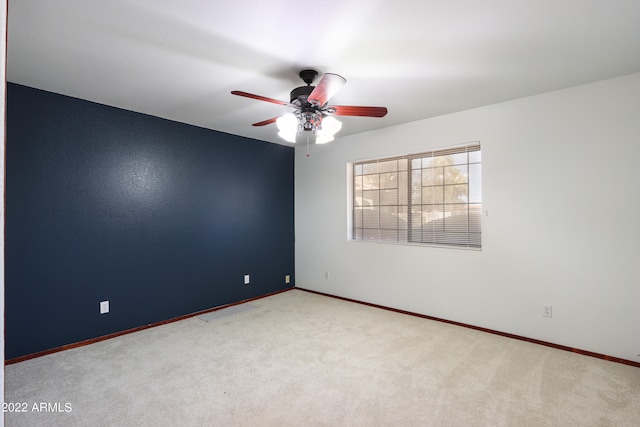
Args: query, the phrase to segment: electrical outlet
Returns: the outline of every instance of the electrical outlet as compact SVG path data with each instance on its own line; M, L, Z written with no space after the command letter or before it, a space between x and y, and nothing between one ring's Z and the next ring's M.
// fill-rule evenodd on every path
M247 285L250 283L250 276L249 274L245 274L244 277L244 284Z
M547 317L551 318L552 316L552 305L550 304L543 304L542 307L543 311L542 315L544 316L542 317Z
M290 275L286 275L285 278L285 284L289 284L290 282Z
M325 279L329 279L330 277L329 271L325 271Z
M105 314L109 312L109 301L107 300L105 301L101 301L100 304L100 314Z

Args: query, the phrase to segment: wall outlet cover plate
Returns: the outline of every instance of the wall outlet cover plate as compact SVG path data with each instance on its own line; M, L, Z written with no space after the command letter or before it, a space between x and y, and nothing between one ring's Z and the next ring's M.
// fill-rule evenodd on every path
M105 314L109 312L109 302L108 300L106 301L101 301L100 304L100 314Z

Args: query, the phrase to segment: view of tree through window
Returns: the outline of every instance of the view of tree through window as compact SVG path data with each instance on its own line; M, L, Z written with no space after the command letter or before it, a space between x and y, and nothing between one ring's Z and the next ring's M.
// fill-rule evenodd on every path
M481 248L481 153L479 143L468 146L398 157L359 162L353 164L353 222L352 239L357 240L367 240Z

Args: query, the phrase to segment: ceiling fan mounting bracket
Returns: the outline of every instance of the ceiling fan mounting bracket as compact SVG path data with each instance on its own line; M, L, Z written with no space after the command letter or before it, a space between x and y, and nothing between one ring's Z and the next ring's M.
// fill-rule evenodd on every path
M299 75L302 80L309 86L310 86L312 82L316 79L318 75L318 71L311 69L305 69L301 71L300 71Z

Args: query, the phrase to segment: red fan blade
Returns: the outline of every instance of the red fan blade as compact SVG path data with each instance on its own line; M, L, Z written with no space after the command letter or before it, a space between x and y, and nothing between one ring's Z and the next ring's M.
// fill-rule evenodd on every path
M252 124L252 126L264 126L273 123L277 122L276 121L280 116L273 118Z
M352 106L331 106L326 109L331 110L335 110L334 115L341 116L352 116L375 117L384 117L387 113L387 108L385 107Z
M328 73L323 75L323 76L317 85L308 97L308 102L320 106L325 105L329 99L339 91L346 82L346 79L339 75Z
M249 93L241 91L232 91L231 94L232 94L245 97L254 99L264 101L281 105L293 105L288 102L282 101L275 99L262 96Z

